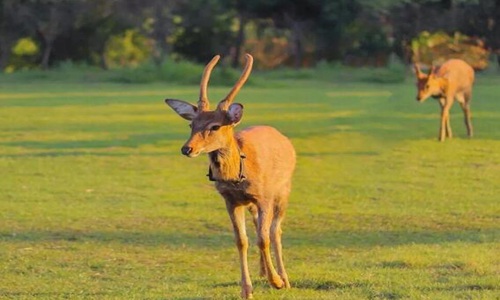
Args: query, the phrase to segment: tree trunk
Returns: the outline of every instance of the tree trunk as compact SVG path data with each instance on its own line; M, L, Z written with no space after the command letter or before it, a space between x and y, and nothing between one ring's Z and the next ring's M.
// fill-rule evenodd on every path
M500 36L497 34L500 34L500 0L495 0L494 15L494 19L493 36L492 34L493 41L491 41L491 45L492 44L494 49L493 49L496 54L498 66L500 67Z
M300 22L292 20L291 22L292 36L292 50L294 58L294 67L297 69L301 68L303 59L304 52L302 40L302 32Z
M53 44L51 41L47 41L46 40L45 45L43 52L42 60L41 62L41 66L43 70L47 70L49 67L50 56L51 54Z
M2 48L0 48L0 72L4 72L3 71L7 65L11 54L11 50L12 44L4 41L0 41L2 46Z
M37 35L39 38L41 42L43 51L42 54L42 59L40 65L43 70L47 70L49 66L50 57L52 49L53 44L53 40L49 39L41 30L37 30Z
M156 52L153 56L153 58L154 62L157 67L161 67L162 63L164 62L166 57L168 53L168 45L165 39L166 37L162 35L164 34L159 33L155 35L155 40L156 44L155 49L156 47Z
M237 68L239 65L239 58L241 55L241 51L245 40L244 31L245 25L246 27L247 20L243 14L239 14L239 27L237 36L235 44L235 49L232 64L231 64L233 68Z
M446 10L450 10L452 8L453 4L453 0L441 0L441 4L444 9Z
M99 64L101 68L101 69L106 70L110 69L109 68L106 57L105 52L104 50L100 52L100 59Z

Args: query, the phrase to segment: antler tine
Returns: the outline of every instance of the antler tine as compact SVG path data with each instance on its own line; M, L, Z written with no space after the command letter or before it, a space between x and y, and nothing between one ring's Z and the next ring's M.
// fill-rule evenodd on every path
M436 67L433 63L429 71L428 75L430 75L434 73L435 73L436 69Z
M198 109L201 111L205 111L209 109L209 102L207 94L207 89L208 81L209 81L212 70L220 59L220 55L215 55L212 59L206 66L203 73L200 85L200 94L198 104Z
M421 71L419 66L418 63L414 63L413 65L415 72L417 75L417 76L421 74Z
M226 97L219 103L218 108L224 110L226 110L233 101L236 95L247 80L251 72L253 64L253 58L250 54L246 53L245 56L246 60L246 64L244 69L240 77Z

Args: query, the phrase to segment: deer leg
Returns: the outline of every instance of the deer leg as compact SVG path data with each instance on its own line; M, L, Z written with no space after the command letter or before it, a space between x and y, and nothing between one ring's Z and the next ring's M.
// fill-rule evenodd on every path
M448 112L446 123L446 137L448 138L452 138L452 131L450 123L450 116Z
M238 249L240 262L241 272L241 297L244 299L248 299L252 298L252 291L253 289L250 277L248 266L247 254L248 248L248 238L246 233L245 222L245 210L244 206L237 206L233 204L226 200L226 207L232 222L235 238L236 244Z
M441 119L440 126L439 141L444 141L447 135L448 128L450 133L451 135L451 128L449 125L449 110L451 106L452 102L450 99L445 99L448 100L444 102L442 98L440 102L441 104Z
M264 207L266 208L259 207L259 216L258 239L258 243L261 253L264 258L265 265L267 273L267 277L270 284L274 287L278 289L285 287L285 282L281 278L276 271L273 265L271 256L270 247L270 229L273 216L272 207Z
M464 101L460 103L463 111L464 113L464 119L467 130L467 133L469 137L473 137L473 129L471 120L470 101L471 97L471 93L469 91L468 93L464 93Z
M290 288L290 284L288 278L284 265L283 259L281 238L282 234L281 223L284 217L285 211L279 207L275 208L274 218L271 227L271 240L274 249L278 272L284 282L286 288Z
M249 210L252 216L252 219L257 233L257 235L259 230L258 217L259 216L257 207L255 205L251 205L250 207L249 205ZM259 260L260 268L260 276L262 277L266 277L267 272L266 269L264 257L261 251L259 251L260 255L260 262Z

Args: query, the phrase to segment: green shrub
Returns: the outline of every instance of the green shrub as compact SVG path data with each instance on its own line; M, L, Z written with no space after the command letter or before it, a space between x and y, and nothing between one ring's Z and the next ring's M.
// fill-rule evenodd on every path
M365 76L360 79L365 82L382 83L400 83L405 81L406 75L406 66L398 59L392 56L389 62L388 67L384 68L376 68L366 69Z
M475 69L480 70L487 69L490 52L485 46L483 41L478 38L468 36L457 32L451 36L444 32L440 31L433 33L423 31L411 41L411 48L413 56L413 61L417 63L423 63L428 65L437 64L441 64L451 58L457 58L462 59L469 63Z

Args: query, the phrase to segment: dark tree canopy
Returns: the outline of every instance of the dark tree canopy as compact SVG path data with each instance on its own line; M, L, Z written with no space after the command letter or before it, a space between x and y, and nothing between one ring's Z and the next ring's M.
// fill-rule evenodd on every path
M458 32L483 40L487 48L498 54L500 50L500 0L418 0L414 1L404 0L0 0L0 68L4 69L11 59L13 46L22 38L30 38L37 44L39 51L35 59L40 67L47 68L59 61L69 60L85 62L107 68L106 47L112 37L122 34L127 30L134 30L150 41L151 60L159 65L170 55L204 63L216 53L232 56L232 65L239 66L238 59L243 51L249 29L255 30L257 36L272 29L287 40L286 48L292 66L301 67L307 59L350 62L354 59L363 64L378 56L382 57L394 52L408 62L408 44L423 31L435 32L441 30L451 34Z

